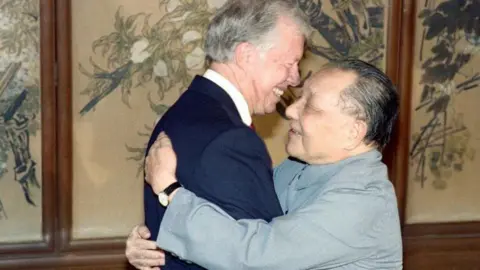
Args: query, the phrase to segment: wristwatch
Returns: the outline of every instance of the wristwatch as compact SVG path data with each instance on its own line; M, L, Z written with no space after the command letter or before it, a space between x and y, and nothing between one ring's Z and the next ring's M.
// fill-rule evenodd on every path
M173 193L177 188L181 187L181 185L179 182L175 182L171 184L161 192L158 195L158 199L160 204L165 207L169 204L169 200L168 199L169 195Z

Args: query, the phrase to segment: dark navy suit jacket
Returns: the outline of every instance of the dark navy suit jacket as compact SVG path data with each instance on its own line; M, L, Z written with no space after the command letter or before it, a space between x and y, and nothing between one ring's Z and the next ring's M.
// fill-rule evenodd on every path
M178 159L177 174L178 181L187 189L219 206L235 219L263 219L269 221L273 218L283 214L274 189L272 173L272 164L264 142L252 129L243 123L233 101L225 91L213 82L198 75L192 82L188 90L183 93L179 99L163 116L154 129L148 144L147 153L161 131L165 131L171 140ZM145 183L144 192L145 222L151 233L151 239L156 240L159 228L165 209L159 203L156 195L149 184ZM166 264L162 269L201 269L197 265L185 262L167 253Z

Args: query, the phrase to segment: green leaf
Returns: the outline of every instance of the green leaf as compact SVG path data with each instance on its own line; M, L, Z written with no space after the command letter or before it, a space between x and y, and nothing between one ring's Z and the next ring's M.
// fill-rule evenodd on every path
M127 94L129 94L132 87L132 80L128 74L127 74L122 82L122 91Z
M112 32L114 33L109 34L107 38L107 42L110 43L116 43L120 42L121 38L121 37L120 33L116 32Z
M359 57L363 55L367 52L369 51L370 47L366 44L362 42L358 42L358 43L353 44L350 49L348 54L349 54L350 57Z
M418 17L421 18L425 18L431 16L432 12L433 11L427 8L426 8L424 9L420 12Z
M157 85L158 86L157 90L157 94L160 98L162 101L164 97L164 94L166 91L165 83L162 78L158 77L155 77L154 81Z
M89 57L89 61L90 63L94 68L94 74L101 73L105 73L108 71L102 68L94 62L92 57Z
M152 14L147 14L149 15L145 16L144 21L141 32L143 36L148 38L150 29L149 23L148 21L151 15Z
M192 0L179 0L179 1L182 5L189 6L193 5L194 3L194 1Z
M91 48L92 46L92 52L95 53L96 53L96 49L101 46L104 46L104 42L105 44L108 38L108 36L104 36L98 39L93 42Z
M128 152L132 152L136 153L140 152L144 152L145 148L143 146L142 148L136 147L131 147L127 145L125 145L126 148Z
M208 22L211 14L212 13L204 11L200 11L198 12L193 12L188 15L185 19L184 24L184 26L193 26L200 25L206 22Z
M106 43L104 47L103 45L102 53L102 56L105 56L108 52L110 49L111 45L110 43Z
M446 25L444 16L439 13L436 13L426 19L425 18L424 25L429 27L428 28L425 39L430 40L442 33L445 28L446 28L447 24Z
M188 6L184 5L179 5L171 12L166 14L162 20L162 21L165 20L169 21L169 20L184 16L185 13L189 11Z
M90 78L94 77L93 76L93 74L87 71L81 64L80 62L78 65L78 67L80 72L86 76Z
M133 27L136 20L139 16L145 15L145 13L139 13L128 17L125 23L125 28L127 29L131 29Z
M123 31L124 21L123 23L123 18L120 14L120 13L123 9L123 6L120 6L117 10L117 11L115 15L115 22L114 27L118 32L122 32Z
M126 94L122 94L122 103L126 105L127 107L131 109L131 107L129 101L129 95L127 92Z
M147 99L148 101L151 109L159 116L163 115L169 108L169 106L162 104L156 104L152 101L150 92L149 94L148 92Z

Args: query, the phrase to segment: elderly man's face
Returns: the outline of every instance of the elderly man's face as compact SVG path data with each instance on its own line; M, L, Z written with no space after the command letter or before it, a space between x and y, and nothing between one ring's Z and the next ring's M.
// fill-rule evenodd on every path
M253 105L253 111L256 115L270 113L275 111L276 105L280 100L281 94L290 86L294 86L298 84L300 80L299 76L298 65L303 55L304 45L304 37L299 31L297 26L291 21L285 18L280 18L277 27L276 37L277 42L272 49L268 50L263 56L257 55L252 68L252 75L255 94L255 101Z
M288 135L288 141L286 147L288 154L311 164L323 164L337 161L344 158L345 149L349 149L356 138L354 126L357 119L343 112L344 105L340 98L340 92L351 84L355 82L356 77L355 73L337 70L323 70L313 76L313 77L306 81L301 98L287 108L286 114L291 120L290 129Z

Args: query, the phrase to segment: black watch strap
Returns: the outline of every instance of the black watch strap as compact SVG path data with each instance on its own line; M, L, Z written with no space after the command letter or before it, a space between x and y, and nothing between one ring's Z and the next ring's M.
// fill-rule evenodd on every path
M165 187L164 193L168 196L174 191L182 186L181 185L179 182L175 182L171 184L166 188Z

